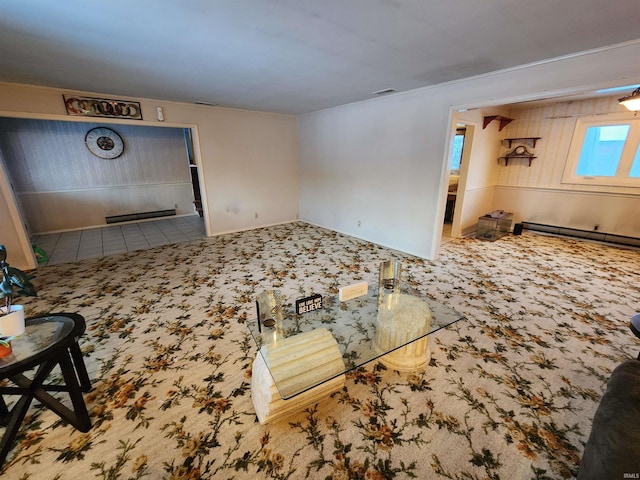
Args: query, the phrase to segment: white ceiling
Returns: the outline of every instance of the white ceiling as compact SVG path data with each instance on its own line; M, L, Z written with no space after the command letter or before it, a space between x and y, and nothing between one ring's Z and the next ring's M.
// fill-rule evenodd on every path
M640 39L640 0L149 0L0 0L0 81L186 102L206 102L230 107L295 114L308 112L374 97L372 92L388 88L403 91L633 40Z

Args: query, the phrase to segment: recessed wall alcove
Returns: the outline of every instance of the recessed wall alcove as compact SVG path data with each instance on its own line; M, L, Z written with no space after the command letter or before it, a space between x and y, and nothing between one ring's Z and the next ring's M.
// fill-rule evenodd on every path
M0 118L0 147L23 218L31 235L106 225L106 217L175 209L177 215L195 214L192 182L184 129L127 124L108 124L97 122L58 121L17 118ZM85 133L98 126L105 126L117 132L124 141L124 153L113 160L100 158L91 153L85 144Z

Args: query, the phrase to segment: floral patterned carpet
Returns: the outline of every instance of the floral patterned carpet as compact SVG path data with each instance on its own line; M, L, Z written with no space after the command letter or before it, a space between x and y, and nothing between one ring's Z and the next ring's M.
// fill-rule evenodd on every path
M640 343L628 329L630 316L640 310L640 251L530 233L505 237L493 243L466 237L444 245L437 261L427 261L299 222L114 256L39 268L34 279L40 297L23 301L31 317L66 310L84 315L88 329L80 341L94 389L85 395L94 428L84 434L65 424L55 414L34 403L1 473L2 478L33 480L70 479L390 479L558 479L575 477L594 413L611 371L619 363L638 354ZM253 316L256 293L277 286L289 302L306 293L336 294L338 286L360 281L377 282L378 263L391 258L401 260L413 287L464 314L466 319L431 336L432 359L427 369L404 375L373 362L347 376L345 388L314 406L274 424L257 424L250 396L251 365L257 351L245 322Z

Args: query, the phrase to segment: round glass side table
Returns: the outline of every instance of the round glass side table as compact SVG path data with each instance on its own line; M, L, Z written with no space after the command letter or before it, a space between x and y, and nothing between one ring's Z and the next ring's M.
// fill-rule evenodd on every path
M78 338L85 332L85 322L83 316L73 313L59 313L37 318L27 319L25 334L12 340L12 353L0 359L0 425L7 427L0 443L0 467L4 462L13 445L16 436L33 399L37 400L80 431L85 432L90 431L91 423L82 393L91 390L90 382L78 343ZM46 384L47 376L58 365L64 379L64 384ZM48 392L68 392L73 409L67 407ZM3 395L14 395L20 397L9 410L4 400ZM25 374L31 370L35 370L30 379Z

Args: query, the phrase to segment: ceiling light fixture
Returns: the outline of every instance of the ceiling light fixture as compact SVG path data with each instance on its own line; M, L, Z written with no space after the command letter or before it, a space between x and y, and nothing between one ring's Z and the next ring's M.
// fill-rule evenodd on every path
M640 110L640 87L638 87L629 95L618 99L619 103L626 107L628 110L636 112Z

